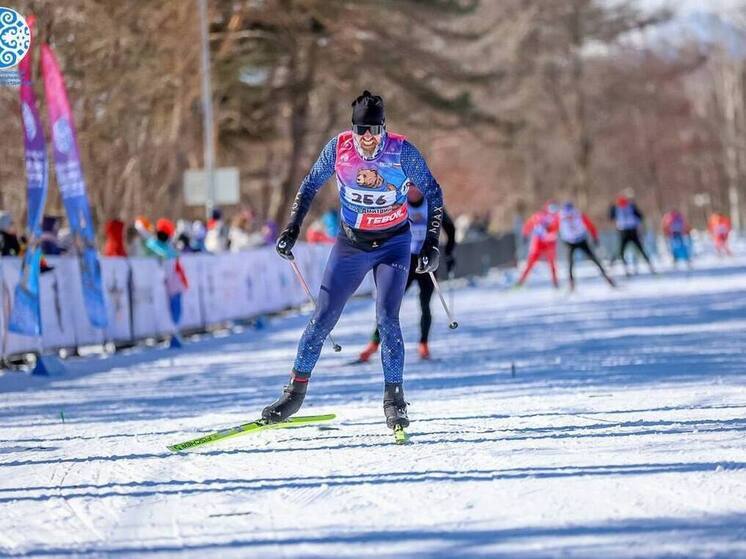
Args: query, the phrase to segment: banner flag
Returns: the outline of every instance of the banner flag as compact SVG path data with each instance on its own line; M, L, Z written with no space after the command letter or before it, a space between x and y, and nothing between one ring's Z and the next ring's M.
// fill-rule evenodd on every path
M32 84L32 50L30 49L19 64L19 75L21 80L20 95L20 106L24 136L27 183L27 226L28 246L24 256L19 283L16 286L12 311L8 327L10 331L23 335L36 336L41 335L41 325L39 291L39 282L41 251L40 240L43 209L46 201L48 184L48 169L44 131L37 106L37 100ZM35 16L29 16L27 22L33 39L35 28Z
M81 272L83 296L89 321L93 327L104 328L107 324L107 313L104 297L100 264L95 242L95 232L90 210L80 159L73 118L59 65L50 45L44 44L41 48L42 71L54 149L55 173L67 215L75 247L79 256Z

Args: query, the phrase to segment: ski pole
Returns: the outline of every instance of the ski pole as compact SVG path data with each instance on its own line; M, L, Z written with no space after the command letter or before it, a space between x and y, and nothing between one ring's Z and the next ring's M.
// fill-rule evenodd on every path
M295 261L294 257L291 252L291 257L288 261L293 269L309 299L313 302L314 305L317 309L317 304L315 299L298 266ZM329 338L333 345L334 352L340 352L342 349L340 345L336 343L330 333Z
M443 307L449 319L449 329L456 329L458 326L458 322L454 319L444 298L434 273L433 272L429 272L430 277L437 292Z
M455 298L454 294L453 281L455 278L455 273L452 269L448 274L449 284L448 283L449 303L450 307L455 313Z

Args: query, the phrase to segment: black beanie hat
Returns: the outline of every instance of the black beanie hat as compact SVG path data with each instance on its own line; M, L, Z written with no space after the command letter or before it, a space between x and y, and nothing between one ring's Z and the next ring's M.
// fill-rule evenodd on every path
M352 106L353 107L352 120L352 124L369 125L382 125L385 123L384 106L382 97L373 95L368 90L364 90L362 94L353 101Z

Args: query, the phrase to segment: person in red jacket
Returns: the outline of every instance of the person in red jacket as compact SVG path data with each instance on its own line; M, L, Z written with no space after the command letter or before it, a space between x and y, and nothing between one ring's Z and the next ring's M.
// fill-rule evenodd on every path
M728 238L732 228L730 219L722 214L713 213L708 220L708 230L713 240L716 252L719 256L725 255L732 256L732 253L728 246Z
M103 255L109 257L126 257L127 253L124 241L124 223L117 219L107 220L105 227L105 232L106 240L103 251Z
M574 268L574 255L577 250L582 251L598 268L610 286L615 287L615 283L607 273L589 245L589 236L597 246L599 241L597 229L587 215L574 206L573 202L565 202L559 214L559 236L568 248L568 272L571 291L574 290L575 284L573 272Z
M531 270L538 260L542 258L546 259L550 267L553 284L555 288L559 287L556 265L556 245L558 224L557 219L558 206L551 202L546 204L544 208L530 217L523 226L523 237L530 237L530 243L528 257L523 272L515 287L522 286Z

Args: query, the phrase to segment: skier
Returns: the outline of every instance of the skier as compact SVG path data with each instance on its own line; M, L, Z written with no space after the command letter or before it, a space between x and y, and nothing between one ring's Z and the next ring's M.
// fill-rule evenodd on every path
M434 290L434 286L429 274L416 274L417 260L427 233L427 218L428 208L423 195L417 187L411 185L407 194L409 208L408 212L412 237L409 275L406 282L405 291L416 281L419 286L419 300L421 309L420 332L418 351L421 359L430 359L430 354L428 343L429 333L432 321L430 302ZM455 228L445 208L443 212L442 229L446 233L447 239L444 251L447 273L451 272L455 266L453 251L455 247ZM379 329L376 327L370 342L360 354L358 362L367 362L378 349L381 341Z
M421 154L405 137L386 131L383 99L365 90L352 104L352 130L345 131L329 141L301 185L292 206L289 224L277 239L276 250L283 258L293 259L292 249L299 235L302 222L315 195L324 183L335 173L341 207L341 230L329 257L323 278L316 309L301 338L289 382L279 399L263 410L262 417L267 422L280 422L298 411L302 405L310 378L325 339L338 320L346 302L356 290L368 272L372 269L377 288L377 323L381 334L384 383L383 407L387 425L398 433L409 424L403 390L404 348L399 320L399 311L409 271L411 238L406 195L410 181L418 185L428 201L427 231L417 262L417 272L424 274L437 270L439 262L439 240L443 211L442 192Z
M668 242L675 268L679 260L685 261L688 266L691 267L691 259L689 247L690 243L689 235L691 230L682 213L677 210L671 210L663 216L662 225L663 232Z
M564 203L559 215L559 236L568 248L568 272L571 292L575 287L573 271L574 267L574 255L577 250L584 252L589 259L598 267L602 275L611 287L616 287L615 283L607 273L589 245L587 238L592 237L594 244L598 245L599 239L596 227L585 213L576 208L570 201Z
M731 222L728 217L717 213L713 213L708 220L708 230L713 240L716 252L719 256L727 255L732 257L732 253L728 246L728 240L731 230Z
M644 219L644 217L634 202L630 200L625 196L621 195L617 199L615 204L610 207L609 214L609 218L615 222L617 230L619 233L620 245L618 257L621 258L625 271L625 275L630 275L625 258L625 251L629 243L633 244L645 260L650 268L651 273L655 273L653 265L649 257L645 251L640 240L638 230Z
M555 288L559 287L556 265L556 244L558 223L557 219L558 205L553 202L548 202L543 209L532 215L524 224L522 233L524 237L530 237L530 242L528 255L524 270L515 287L522 287L531 270L539 259L545 258L549 264L552 278L552 282Z

